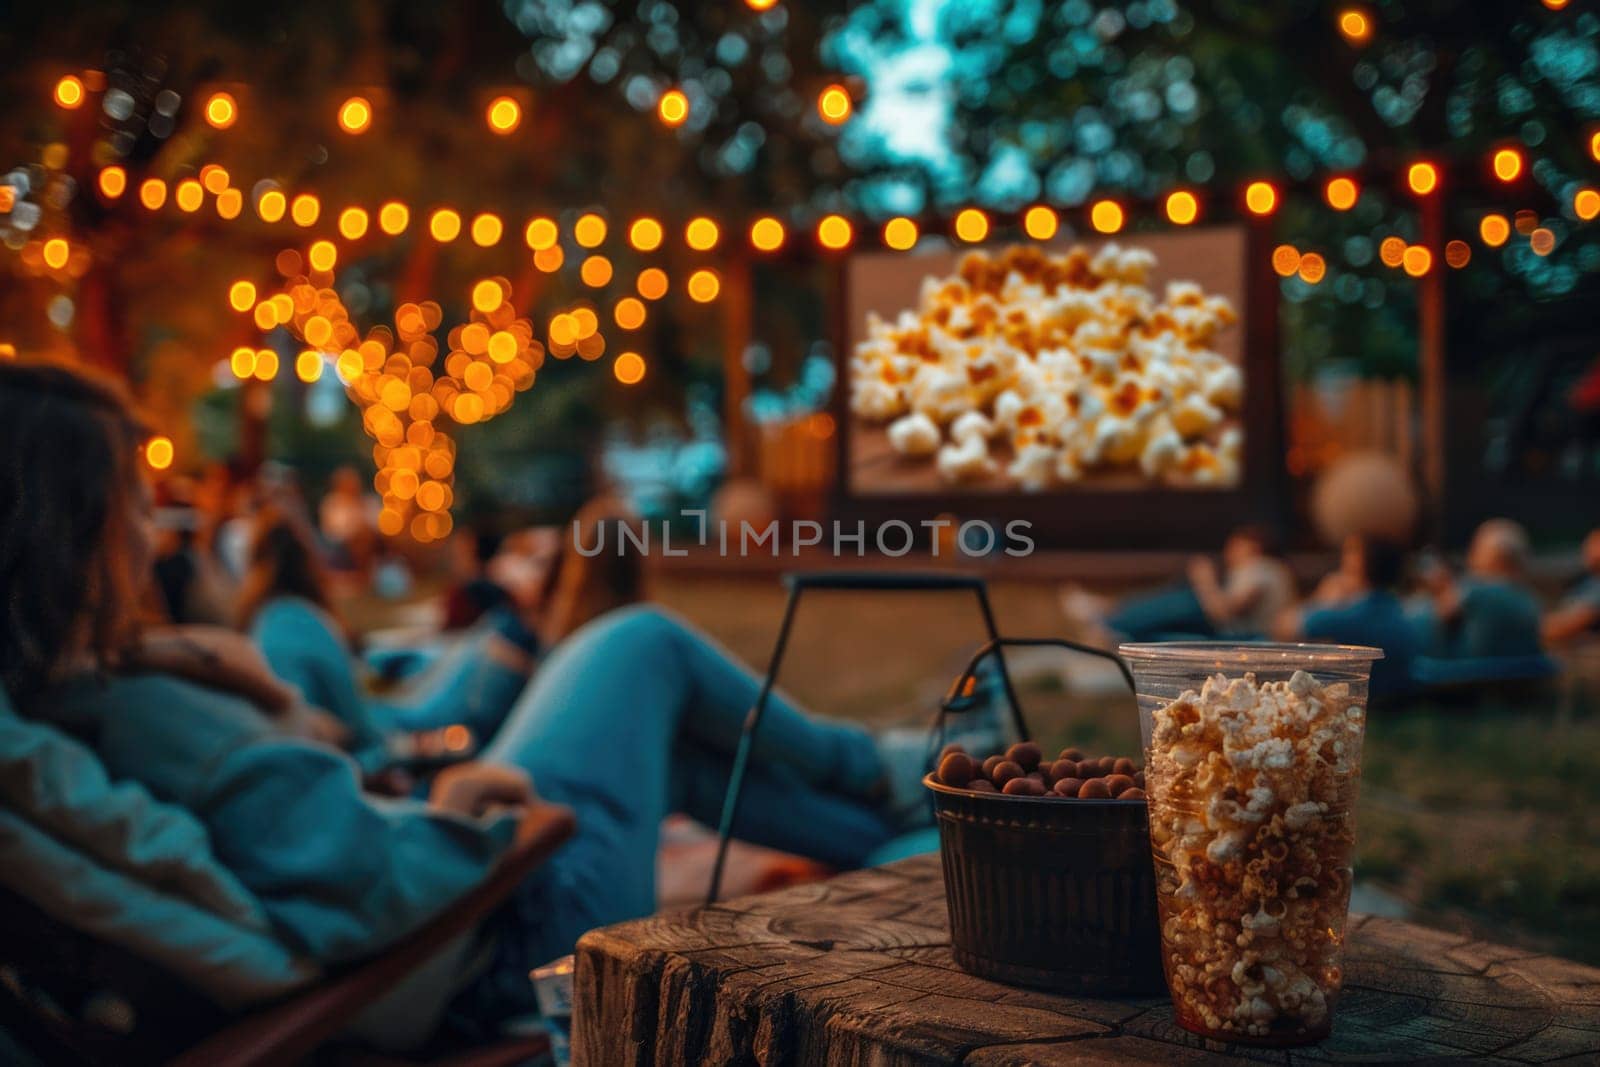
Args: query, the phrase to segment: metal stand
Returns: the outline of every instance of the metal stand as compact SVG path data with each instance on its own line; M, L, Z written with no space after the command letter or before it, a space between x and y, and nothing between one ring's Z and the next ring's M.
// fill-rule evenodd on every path
M989 639L983 650L995 653L1002 684L1020 737L1028 736L1005 660L985 581L977 576L938 573L850 572L804 573L785 575L784 582L790 588L784 615L764 680L756 701L747 716L735 757L719 825L719 844L706 901L709 906L717 900L726 858L754 740L777 678L801 595L808 590L894 592L971 591L977 600ZM976 670L978 659L974 659L964 678ZM946 709L942 704L939 715L941 729Z

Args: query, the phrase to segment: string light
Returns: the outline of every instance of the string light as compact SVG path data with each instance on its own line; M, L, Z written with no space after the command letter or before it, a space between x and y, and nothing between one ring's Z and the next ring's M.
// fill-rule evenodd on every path
M976 208L966 208L957 213L954 222L954 231L960 240L970 243L982 242L989 234L989 221L985 213Z
M707 269L696 270L691 274L686 284L686 290L693 301L706 303L715 299L720 291L720 279L714 271Z
M380 229L386 234L392 236L398 235L406 230L409 224L410 215L409 208L403 203L396 201L388 201L380 207L378 217Z
M82 104L85 97L85 89L82 80L75 76L68 74L59 79L54 88L54 102L63 109L72 110L77 108Z
M1380 243L1379 252L1381 262L1388 267L1397 267L1401 265L1407 245L1405 241L1398 236L1392 235L1387 237Z
M917 224L912 220L904 217L896 217L887 221L883 228L883 241L886 246L897 251L905 251L914 247L919 237Z
M325 272L332 271L337 262L337 247L329 240L319 240L312 243L308 250L307 257L309 264L314 271Z
M167 195L167 188L165 182L158 178L149 178L141 183L139 194L142 205L152 211L158 210L164 205Z
M818 242L825 248L831 250L841 250L849 246L853 238L853 227L849 220L837 214L829 214L818 221L816 232Z
M709 251L715 248L720 239L720 230L716 222L710 218L701 216L693 219L687 224L685 231L685 242L693 251Z
M1099 200L1092 205L1090 213L1090 221L1095 230L1104 234L1114 234L1122 229L1126 217L1122 208L1117 202L1110 200Z
M152 470L164 470L170 467L175 457L175 448L171 439L164 435L155 435L145 442L144 455L145 461Z
M663 230L659 221L649 217L641 217L632 223L629 230L629 243L637 250L647 252L660 248L663 238Z
M1480 220L1479 229L1480 237L1486 246L1493 248L1501 247L1509 238L1511 231L1511 224L1505 216L1500 214L1487 214Z
M1508 183L1515 181L1522 174L1524 166L1524 158L1522 153L1514 148L1501 148L1494 153L1492 159L1492 168L1495 176L1498 180Z
M1361 47L1370 41L1373 31L1372 20L1364 11L1354 8L1347 8L1338 13L1338 30L1348 43Z
M479 214L472 219L471 230L471 237L474 243L481 247L492 247L500 241L503 235L503 224L498 215L488 212Z
M203 202L204 190L199 181L194 179L185 179L178 184L175 190L174 199L180 210L191 213L197 211Z
M779 220L770 216L763 216L753 221L750 227L749 234L750 243L757 251L768 252L775 251L782 247L786 238L785 228Z
M275 223L282 219L287 209L287 199L284 193L275 189L268 189L259 196L256 207L257 213L261 220L268 223Z
M263 348L257 350L253 374L256 379L262 381L271 381L275 379L279 370L279 360L277 354L271 349Z
M221 191L217 196L215 204L219 217L225 220L231 220L236 218L242 213L243 203L243 195L241 191L235 188L229 188Z
M1315 252L1308 252L1300 256L1298 266L1298 276L1307 284L1316 285L1324 278L1326 271L1326 263L1323 256Z
M297 377L301 381L309 384L320 380L324 369L324 362L320 353L312 350L303 350L296 358L295 369Z
M1432 268L1433 257L1429 249L1421 245L1409 245L1404 250L1401 261L1405 273L1412 277L1421 277L1427 274Z
M320 215L320 200L314 194L305 193L295 196L290 206L290 214L293 221L301 227L310 227L316 222Z
M1260 216L1270 215L1276 210L1278 202L1278 192L1274 185L1263 180L1249 182L1245 191L1245 205L1251 213Z
M1540 227L1533 230L1529 237L1529 244L1532 251L1539 256L1547 256L1554 250L1556 239L1553 231L1544 227Z
M1043 205L1035 205L1025 212L1023 218L1023 227L1026 234L1034 240L1047 241L1055 237L1059 228L1059 217L1053 209Z
M1574 196L1573 205L1574 213L1580 220L1589 221L1600 215L1600 192L1592 188L1584 188L1577 191Z
M1438 169L1434 164L1424 161L1419 161L1411 164L1407 170L1407 185L1413 193L1419 195L1426 195L1432 193L1438 187L1439 177Z
M219 130L226 130L234 125L238 117L237 103L233 96L226 92L216 92L208 99L205 108L205 118L210 125Z
M585 213L574 222L573 237L579 245L585 248L596 248L606 240L608 228L605 219L594 213Z
M524 232L524 239L527 246L535 252L550 248L555 245L559 237L559 232L555 223L549 218L535 217L526 224Z
M234 349L230 357L230 371L238 380L245 380L251 378L254 372L256 353L254 349L247 346L242 346Z
M635 297L625 297L617 302L613 312L614 320L619 327L626 330L636 329L643 325L646 318L646 310L642 301Z
M1329 179L1324 186L1324 199L1329 206L1338 211L1346 211L1353 207L1359 198L1360 190L1356 182L1348 177L1341 176Z
M669 284L669 279L665 272L659 268L650 267L640 273L636 281L636 289L640 296L648 300L658 300L666 294Z
M235 311L242 312L249 311L255 305L257 293L255 285L247 280L238 280L231 284L229 291L229 304Z
M687 97L681 90L672 89L662 94L657 105L658 116L663 123L670 128L680 127L689 116L689 102Z
M646 365L642 357L636 353L628 351L619 354L613 364L613 373L617 381L625 385L635 385L645 377Z
M1286 278L1295 275L1299 269L1302 256L1293 245L1283 244L1276 247L1272 254L1272 263L1274 271L1279 275Z
M1178 190L1169 194L1165 201L1165 213L1170 221L1178 225L1187 225L1195 221L1198 216L1199 207L1197 199L1193 193L1187 190Z
M70 257L70 244L63 238L52 238L44 243L42 253L45 264L52 269L58 270L66 265Z
M533 261L536 268L544 273L552 273L560 269L565 259L565 255L560 245L553 245L535 251Z
M206 191L218 196L229 187L230 176L227 170L218 164L210 163L202 167L199 177L201 183Z
M498 309L505 302L505 292L500 282L494 279L484 279L474 285L471 295L472 306L481 313L488 314Z
M745 0L747 7L756 12L765 12L775 7L778 0Z
M1460 269L1468 265L1471 258L1471 247L1464 241L1457 239L1448 242L1445 247L1444 257L1446 262L1451 268Z
M522 118L521 107L515 99L509 96L500 96L491 101L486 112L487 123L492 132L501 135L510 134L519 126Z
M342 236L349 240L358 240L366 234L369 224L369 218L367 212L360 207L352 206L341 211L338 220L338 227Z
M459 236L461 229L461 216L455 211L448 208L442 208L436 210L429 219L429 232L433 239L441 243L447 243L453 241Z
M840 125L847 121L852 111L852 101L848 90L842 85L836 83L828 86L819 95L817 101L817 110L823 121L831 125Z
M127 185L127 175L125 169L119 165L110 165L100 171L98 177L98 187L103 197L109 200L119 199L124 193Z
M1596 161L1600 161L1600 131L1595 131L1591 136L1589 142L1589 150L1591 155Z
M613 268L611 262L606 256L597 254L586 257L580 267L580 278L587 285L593 288L601 288L608 284L613 276Z
M373 111L370 102L364 97L358 95L347 98L339 108L337 119L340 129L349 134L356 135L362 134L370 128L373 117Z

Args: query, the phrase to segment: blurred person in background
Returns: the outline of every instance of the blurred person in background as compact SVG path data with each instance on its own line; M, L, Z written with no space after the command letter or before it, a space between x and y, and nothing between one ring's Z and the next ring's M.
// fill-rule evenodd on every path
M1583 577L1569 589L1556 608L1547 613L1542 624L1542 635L1546 645L1552 647L1564 646L1600 633L1600 527L1589 532L1582 545Z
M1232 531L1222 548L1222 573L1208 556L1196 556L1189 561L1186 582L1163 591L1125 599L1115 608L1077 589L1065 592L1061 603L1068 617L1088 628L1093 640L1111 647L1122 641L1148 641L1181 638L1253 638L1270 633L1279 616L1296 602L1294 579L1287 566L1272 553L1268 532L1259 527L1249 526Z
M1304 607L1283 613L1274 629L1276 638L1285 641L1314 641L1382 648L1385 657L1373 663L1370 693L1376 699L1402 694L1412 686L1412 664L1417 653L1416 638L1399 595L1406 571L1406 553L1399 545L1379 538L1350 535L1343 542L1339 567L1326 577Z
M330 562L337 570L364 571L369 563L377 533L376 526L377 500L366 493L362 477L352 465L336 468L330 479L329 487L318 508L318 524L321 535L331 554Z
M1539 602L1526 583L1526 567L1530 549L1527 534L1520 524L1506 518L1493 518L1479 525L1468 548L1463 577L1455 578L1440 564L1429 566L1421 577L1428 596L1412 616L1423 654L1442 659L1536 656L1542 651Z
M485 523L480 523L468 530L458 532L451 540L452 561L455 581L446 593L443 628L447 631L461 630L473 625L488 612L511 602L511 593L489 575L489 566L501 549L504 538Z

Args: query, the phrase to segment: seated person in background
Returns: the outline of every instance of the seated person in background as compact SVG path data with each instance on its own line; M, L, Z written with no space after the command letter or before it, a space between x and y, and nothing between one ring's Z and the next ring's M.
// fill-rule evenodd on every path
M1475 532L1467 554L1465 576L1455 580L1442 570L1423 578L1430 588L1429 602L1412 618L1421 642L1420 653L1442 659L1536 656L1541 653L1539 602L1523 582L1530 547L1525 530L1513 520L1498 518L1485 521Z
M714 823L758 679L685 623L658 611L636 608L608 613L559 643L480 762L457 765L437 775L428 801L368 799L352 761L331 748L298 740L253 701L158 670L133 674L126 653L140 644L133 609L148 582L152 552L148 497L136 451L147 435L114 389L66 369L0 362L0 510L0 586L7 590L0 636L0 679L21 715L53 723L93 748L113 778L138 781L158 799L187 808L205 826L217 858L257 897L280 940L326 964L369 955L416 928L486 877L509 844L511 828L494 811L539 803L532 787L577 815L576 836L524 884L483 932L494 937L494 963L460 1001L485 1025L532 1009L529 969L571 951L583 931L653 912L660 820L675 809ZM916 751L915 767L863 728L812 717L779 695L770 705L753 753L736 836L836 866L853 866L892 835L896 781L915 782L926 749ZM999 738L970 739L973 748L992 748Z
M456 581L446 593L444 627L446 631L460 630L471 626L488 612L510 602L510 593L487 574L488 566L500 550L503 538L485 525L455 535L451 543L452 557L456 572Z
M1543 641L1547 646L1554 647L1573 643L1585 636L1600 632L1600 527L1589 533L1583 542L1582 554L1585 571L1584 577L1568 592L1559 605L1545 616L1542 626Z
M1164 591L1128 599L1102 619L1084 619L1095 610L1081 594L1065 596L1063 606L1068 615L1101 627L1100 643L1115 644L1117 640L1146 641L1185 637L1259 637L1269 632L1279 615L1295 602L1295 585L1286 564L1270 554L1267 531L1250 525L1233 531L1222 546L1223 573L1220 577L1210 557L1196 556L1189 562L1187 583Z
M493 734L524 685L533 661L529 641L518 645L491 627L423 674L410 694L396 701L369 700L362 692L351 636L333 606L325 570L309 527L291 512L268 505L257 512L238 608L239 626L250 634L275 674L301 691L306 701L337 716L351 732L353 750L370 770L387 762L385 740L393 731L427 731L458 724L468 726L481 742Z
M1411 666L1416 653L1416 639L1397 592L1405 575L1405 551L1391 542L1351 535L1345 540L1338 569L1326 577L1305 609L1287 611L1276 626L1275 637L1287 641L1311 641L1370 646L1382 649L1385 656L1372 664L1370 692L1375 699L1404 693L1411 685Z

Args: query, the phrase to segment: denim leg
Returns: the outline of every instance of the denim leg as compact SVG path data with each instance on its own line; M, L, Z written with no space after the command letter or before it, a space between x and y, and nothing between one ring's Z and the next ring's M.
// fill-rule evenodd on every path
M1156 592L1125 599L1105 622L1108 627L1134 642L1160 640L1166 635L1183 634L1214 635L1214 628L1192 588L1186 583Z
M839 868L858 868L867 855L896 835L879 810L856 799L825 792L809 785L783 766L753 766L747 771L732 836L738 840L803 856ZM673 758L672 807L708 826L718 826L732 768L730 758L690 742L680 745Z

